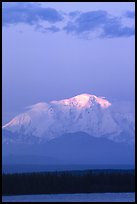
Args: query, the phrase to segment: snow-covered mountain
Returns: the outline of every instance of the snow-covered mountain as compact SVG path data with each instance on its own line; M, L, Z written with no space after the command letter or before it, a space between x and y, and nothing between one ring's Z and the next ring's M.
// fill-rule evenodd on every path
M134 140L134 117L132 113L128 112L123 112L113 107L111 103L103 97L98 97L94 95L86 94L82 94L71 98L58 101L52 101L48 103L38 103L29 107L27 111L19 115L14 118L8 123L3 126L3 142L15 141L22 142L32 143L35 141L48 141L55 138L59 137L66 133L73 133L81 131L87 133L92 136L99 137L103 137L119 142L127 142L132 143Z

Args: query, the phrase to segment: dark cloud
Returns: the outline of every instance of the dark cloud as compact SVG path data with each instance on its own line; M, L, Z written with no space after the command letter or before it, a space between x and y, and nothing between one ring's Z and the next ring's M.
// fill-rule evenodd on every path
M113 19L109 19L107 23L103 26L103 34L101 34L101 37L106 37L110 38L117 37L129 37L133 35L134 35L135 29L132 27L123 26L120 20L116 18L111 18Z
M71 33L76 34L81 36L81 35L85 36L84 34L86 33L87 35L93 33L91 32L95 32L100 29L100 34L98 34L98 37L102 38L103 37L124 37L128 37L132 35L134 35L134 28L132 27L126 27L122 25L121 18L115 17L110 16L106 11L101 11L94 11L82 13L79 17L72 21L69 21L65 27L64 26L64 30L68 33Z
M124 16L120 18L112 16L110 16L107 12L102 10L85 12L78 11L74 11L67 14L63 14L63 12L59 12L52 8L43 8L38 2L34 3L30 2L3 2L2 7L3 5L2 19L3 25L8 25L12 24L25 23L30 25L34 25L35 29L39 31L44 33L48 31L55 33L63 30L67 33L78 35L76 36L87 38L85 39L90 39L89 36L95 33L94 37L105 38L124 37L128 37L134 35L134 27L129 26L125 26L122 24L122 20L124 17L133 19L135 15L133 11L127 11ZM63 28L61 29L52 24L60 21L64 23ZM39 24L42 21L46 21L49 23L48 27ZM62 21L66 18L65 17L70 20L66 21Z
M52 32L53 32L53 33L61 31L59 30L61 29L56 26L52 26L45 29Z
M68 24L64 27L64 31L65 30L68 32L82 33L83 32L93 30L97 27L101 25L101 24L106 22L107 18L107 12L103 11L94 11L90 12L83 13L74 21L69 21Z
M35 26L35 30L39 31L43 33L50 32L55 33L61 31L59 30L61 29L56 26L54 26L46 27L38 24L38 25Z
M133 11L127 11L125 14L126 17L131 18L135 18L135 12Z
M69 12L69 14L68 14L70 18L74 18L80 15L82 13L79 11L72 11L74 12Z
M81 32L94 29L99 26L101 26L101 25L106 23L107 21L107 12L105 11L91 11L93 12L88 12L81 14L79 18L76 20L77 26L78 24L77 31L80 32Z
M3 2L3 6L2 19L3 25L8 25L12 24L25 23L32 25L36 24L37 23L42 20L43 21L47 21L51 23L55 23L63 20L63 16L57 11L55 9L49 8L45 8L41 7L39 3L35 3L21 2L18 3L14 2L6 2L8 3Z

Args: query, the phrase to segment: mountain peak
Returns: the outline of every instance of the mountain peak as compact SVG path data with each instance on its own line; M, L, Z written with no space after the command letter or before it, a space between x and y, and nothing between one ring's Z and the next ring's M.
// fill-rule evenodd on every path
M47 102L49 103L43 102L39 103L29 106L29 110L13 118L10 122L3 126L3 129L7 130L11 132L19 134L19 140L23 141L23 139L27 141L34 136L34 138L41 138L41 140L49 140L59 136L65 133L82 131L87 133L96 137L100 137L105 135L109 138L113 140L127 140L131 140L134 136L134 122L131 114L131 120L127 114L123 114L116 110L109 108L111 104L108 100L103 97L98 97L94 95L83 93L84 94L77 95L71 98L55 101ZM125 136L120 135L123 131ZM116 136L119 135L119 137Z
M81 94L74 97L70 99L71 101L71 99L76 101L78 104L80 108L87 107L90 105L91 100L93 101L91 102L95 101L97 97L94 95L87 94L83 93L85 94Z
M52 103L56 104L60 104L70 106L74 106L78 108L79 109L83 108L87 108L95 104L99 104L101 107L102 108L106 108L110 106L111 104L110 102L105 99L103 98L105 97L98 97L94 95L84 93L84 94L77 95L71 98L66 99L58 101L52 101Z

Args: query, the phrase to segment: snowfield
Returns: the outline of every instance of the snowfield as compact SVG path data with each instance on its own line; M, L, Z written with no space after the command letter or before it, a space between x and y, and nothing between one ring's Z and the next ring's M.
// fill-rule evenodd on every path
M27 111L19 115L14 118L8 123L3 126L3 130L6 130L12 133L15 133L16 137L14 138L10 136L6 140L6 137L3 138L3 142L9 143L9 139L13 138L13 142L17 141L22 143L23 142L29 143L29 142L33 143L35 140L39 140L39 142L47 141L60 136L66 133L73 133L81 131L93 136L98 137L106 137L112 140L116 141L132 143L134 140L134 116L133 111L127 109L121 110L121 105L120 107L116 107L107 100L103 98L88 94L81 94L71 98L58 101L52 101L47 103L43 102L38 103L29 107Z
M11 196L3 196L2 198L2 202L135 202L135 193L91 193L87 194L60 194L42 195L29 195Z

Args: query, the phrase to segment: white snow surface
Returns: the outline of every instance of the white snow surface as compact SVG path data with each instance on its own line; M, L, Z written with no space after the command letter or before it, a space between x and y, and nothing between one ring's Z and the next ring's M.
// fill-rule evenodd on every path
M70 133L81 131L88 133L90 135L97 137L102 137L106 136L108 138L117 141L133 140L134 134L134 117L132 112L127 111L120 111L119 108L115 108L108 100L103 97L98 97L94 95L88 94L82 94L71 98L58 101L53 101L46 103L47 102L40 103L30 106L28 110L12 119L11 121L3 126L3 129L10 131L14 133L18 133L22 135L32 135L39 138L49 140L54 138L60 136L65 133ZM118 136L122 133L126 133L124 134L129 136L128 137L122 138Z

